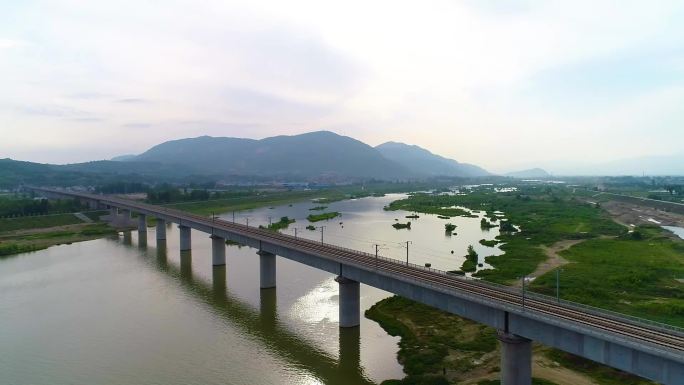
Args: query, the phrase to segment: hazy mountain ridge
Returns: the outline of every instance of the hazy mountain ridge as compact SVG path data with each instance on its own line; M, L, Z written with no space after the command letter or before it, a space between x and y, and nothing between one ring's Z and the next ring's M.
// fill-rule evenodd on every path
M491 174L482 168L477 166L465 163L461 163L454 160L437 155L419 146L390 141L382 144L375 147L383 156L404 166L415 174L433 176L446 176L469 177L486 176Z
M533 168L529 169L510 172L503 175L516 178L537 178L542 179L551 177L551 175L545 170L541 168Z
M216 180L255 178L262 180L313 180L344 181L369 179L390 180L415 180L438 176L461 177L475 177L492 175L482 168L436 155L425 149L401 143L390 142L374 147L352 138L327 131L318 131L298 135L270 137L258 140L254 139L203 136L169 141L156 145L139 155L124 155L107 160L61 165L44 164L6 160L0 162L0 181L4 181L4 185L21 184L45 184L60 185L66 183L86 185L123 177L133 180L154 180L171 181L190 178L212 178Z
M366 178L399 179L416 176L405 167L384 157L374 148L355 139L326 131L319 131L299 135L269 137L261 140L206 136L170 141L155 146L131 160L154 162L165 164L182 164L198 173L207 173L233 175L287 176L306 178L321 176L336 176L344 178Z

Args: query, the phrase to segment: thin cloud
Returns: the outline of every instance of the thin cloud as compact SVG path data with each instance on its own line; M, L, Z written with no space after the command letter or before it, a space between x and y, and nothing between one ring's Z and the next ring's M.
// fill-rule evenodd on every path
M117 100L118 103L133 104L146 103L149 101L148 100L141 98L123 98Z

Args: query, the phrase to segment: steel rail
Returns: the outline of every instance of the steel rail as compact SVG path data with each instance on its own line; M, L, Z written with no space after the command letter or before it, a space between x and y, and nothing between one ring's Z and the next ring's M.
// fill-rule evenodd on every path
M304 238L295 238L289 235L230 222L219 219L212 220L206 217L174 209L121 199L90 194L51 190L46 190L100 201L107 204L114 204L126 209L147 211L153 214L164 214L177 218L178 222L189 221L199 225L216 228L288 248L295 248L329 259L353 262L370 269L380 269L416 281L444 288L461 291L487 299L518 307L522 306L522 295L515 289L508 287L451 275L443 271L412 264L406 264L400 261L334 245L322 243ZM684 351L684 335L678 327L660 324L616 313L598 314L596 310L602 313L603 309L585 309L583 305L565 301L559 303L554 299L535 294L525 298L524 311L532 310L548 316L575 322L612 333L621 335L679 351Z

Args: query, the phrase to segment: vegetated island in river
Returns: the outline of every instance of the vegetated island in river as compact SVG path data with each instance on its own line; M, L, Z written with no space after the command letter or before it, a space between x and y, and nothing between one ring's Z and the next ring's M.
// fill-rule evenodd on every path
M336 212L329 212L318 214L311 214L307 216L307 220L310 222L315 222L332 219L341 215L340 213L335 211Z
M499 241L495 239L493 240L489 240L481 239L479 242L481 245L489 247L495 247L499 242Z
M295 219L290 219L290 218L286 216L279 218L281 219L277 222L272 223L266 227L260 224L259 228L263 228L271 230L276 231L287 228L290 224L295 223Z
M391 226L398 230L401 229L411 229L411 222L407 222L405 223L395 223Z
M478 253L474 249L473 245L469 245L467 249L467 255L465 256L466 260L463 263L461 267L461 271L466 272L475 272L478 262Z
M320 211L324 210L329 206L316 206L308 209L310 210L308 211Z

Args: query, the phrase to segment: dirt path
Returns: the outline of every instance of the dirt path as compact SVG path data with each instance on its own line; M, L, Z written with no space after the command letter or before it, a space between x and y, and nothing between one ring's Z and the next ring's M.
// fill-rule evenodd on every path
M657 224L675 226L684 226L684 215L679 214L656 209L651 207L635 205L630 203L615 201L610 201L601 203L603 209L607 211L615 221L625 226L645 224Z
M559 385L593 385L597 383L584 373L566 368L549 359L542 354L535 354L533 358L532 369L533 378L534 377L550 380Z
M584 241L585 240L564 240L555 243L549 247L545 246L540 246L547 256L547 260L540 264L534 272L529 275L528 280L533 279L570 262L559 255L559 253L571 247ZM513 286L520 287L522 282L518 281L517 280Z
M532 368L532 376L538 378L549 380L559 385L596 385L597 383L592 378L581 372L564 367L548 358L544 352L549 348L538 346L533 349ZM498 366L500 350L497 348L491 355L493 359L487 360L488 364L477 370L468 373L471 378L457 383L461 385L474 385L483 380L497 380L501 377L499 371L491 366Z

